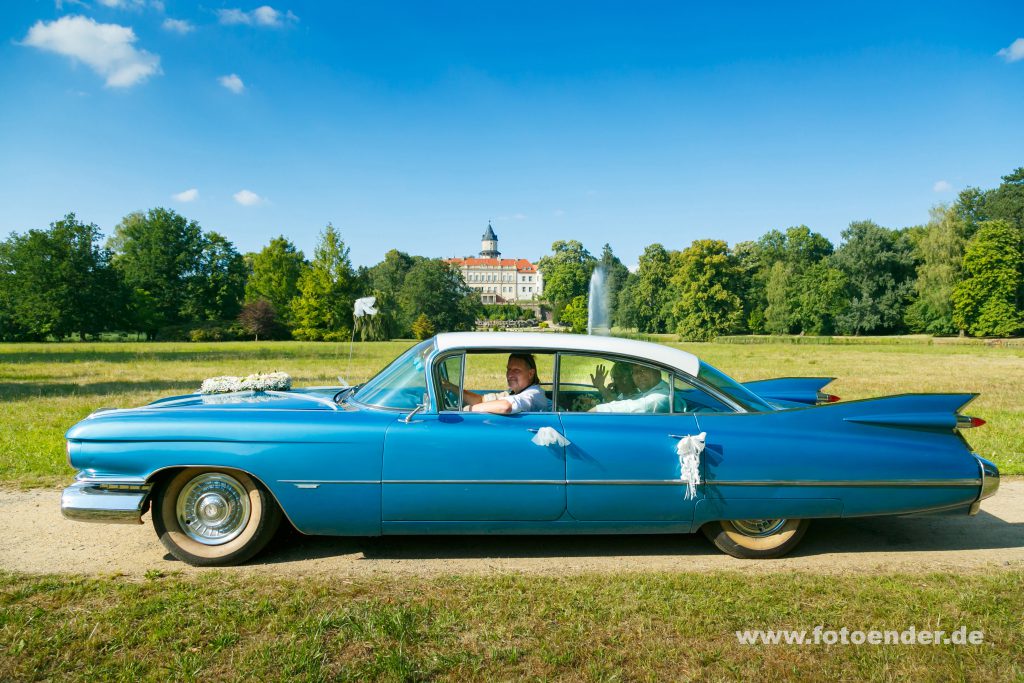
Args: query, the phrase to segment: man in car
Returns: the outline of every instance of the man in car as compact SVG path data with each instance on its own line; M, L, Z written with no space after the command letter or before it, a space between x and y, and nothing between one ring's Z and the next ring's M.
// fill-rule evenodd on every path
M511 353L508 359L506 369L506 379L509 390L496 395L492 398L483 396L475 392L464 390L462 394L465 411L499 414L513 414L521 412L529 412L550 411L551 405L539 383L536 362L532 354L522 353ZM446 382L443 387L450 391L458 391L458 386Z
M662 379L660 370L646 365L634 364L632 368L632 375L633 381L639 394L633 398L613 401L601 404L591 408L589 412L627 413L669 413L670 389L668 383Z

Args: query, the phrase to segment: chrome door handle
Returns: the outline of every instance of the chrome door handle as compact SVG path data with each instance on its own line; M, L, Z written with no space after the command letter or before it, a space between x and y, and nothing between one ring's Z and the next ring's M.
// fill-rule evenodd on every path
M537 428L527 428L527 431L533 433L538 433L539 429Z
M685 438L688 436L686 435L668 434L668 438L679 439Z

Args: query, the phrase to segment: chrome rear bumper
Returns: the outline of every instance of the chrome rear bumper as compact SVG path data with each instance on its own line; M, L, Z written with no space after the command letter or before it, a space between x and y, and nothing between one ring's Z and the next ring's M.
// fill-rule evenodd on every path
M150 490L150 485L98 483L92 482L77 482L63 490L61 502L61 512L65 518L77 521L109 523L140 524L144 505Z
M981 500L982 501L992 496L997 492L1000 482L1000 476L999 471L995 464L975 454L975 457L978 461L981 473L981 485L978 498L970 507L969 514L974 516L980 509Z

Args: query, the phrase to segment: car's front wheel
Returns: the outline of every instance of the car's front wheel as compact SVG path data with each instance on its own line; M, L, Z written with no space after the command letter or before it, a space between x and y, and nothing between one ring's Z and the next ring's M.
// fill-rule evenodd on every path
M188 468L177 473L158 488L153 507L153 523L157 534L165 548L178 559L194 566L218 566L239 564L249 559L262 549L273 536L280 523L281 512L270 493L256 480L242 472L195 468Z
M809 519L752 519L750 520L724 520L711 522L703 526L702 530L718 549L734 557L741 559L769 559L781 557L789 552L799 543L809 526Z

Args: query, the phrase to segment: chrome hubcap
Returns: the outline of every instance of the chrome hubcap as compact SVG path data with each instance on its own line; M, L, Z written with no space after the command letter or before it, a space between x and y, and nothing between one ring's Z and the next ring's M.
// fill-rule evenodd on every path
M731 523L739 533L752 537L763 537L770 536L781 530L788 520L784 519L753 519L749 520L733 520Z
M207 545L217 545L229 542L240 534L248 523L250 516L250 501L245 489L235 478L219 473L207 473L196 477L186 484L178 496L176 508L177 519L183 532L195 541Z

